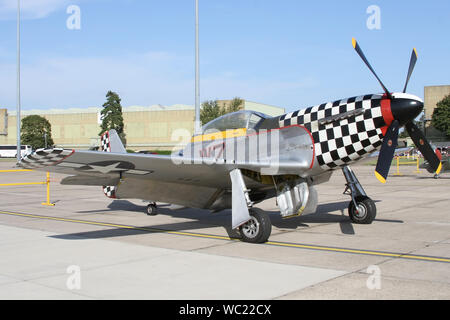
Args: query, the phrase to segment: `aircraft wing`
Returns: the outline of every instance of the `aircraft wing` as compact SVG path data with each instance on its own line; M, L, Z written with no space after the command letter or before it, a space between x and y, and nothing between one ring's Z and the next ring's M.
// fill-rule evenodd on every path
M22 159L20 166L26 169L30 169L67 174L72 176L65 179L68 184L93 185L116 185L119 178L130 178L142 180L154 180L165 182L210 185L217 187L226 187L229 179L228 171L231 170L228 166L185 163L176 162L169 156L146 154L120 153L76 150L55 148L38 150L33 154ZM220 179L222 176L228 179Z
M42 149L22 159L20 166L24 168L65 174L69 175L61 180L61 184L76 185L102 186L105 195L111 198L126 199L138 199L163 202L198 208L209 208L214 201L222 194L224 189L229 188L231 183L229 173L230 168L226 165L216 165L175 163L170 156L139 154L56 149Z
M395 149L394 154L396 156L401 155L399 154L409 153L412 149L413 151L413 147L407 147L405 148L399 148ZM380 156L379 155L379 151L376 151L369 155L368 158L372 158Z

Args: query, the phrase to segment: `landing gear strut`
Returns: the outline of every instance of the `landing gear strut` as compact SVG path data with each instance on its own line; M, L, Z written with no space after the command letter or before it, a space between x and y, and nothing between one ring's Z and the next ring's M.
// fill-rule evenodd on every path
M376 216L376 206L373 200L368 197L353 171L348 166L344 166L342 170L347 182L346 187L344 194L350 195L352 197L352 201L349 204L348 210L349 216L353 223L358 224L371 224Z
M272 225L268 214L261 210L252 208L253 202L250 200L249 191L246 186L240 169L235 169L230 172L230 176L232 184L232 229L239 229L243 242L258 243L263 243L267 241L271 233Z

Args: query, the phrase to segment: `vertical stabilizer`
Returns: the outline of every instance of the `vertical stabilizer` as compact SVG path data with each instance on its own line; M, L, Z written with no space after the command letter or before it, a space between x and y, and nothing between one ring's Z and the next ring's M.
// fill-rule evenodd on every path
M119 136L116 131L116 130L112 129L105 132L101 137L101 151L105 152L120 153L126 153L126 150L121 141ZM109 198L116 199L116 192L117 186L103 186L103 191L105 195Z
M122 153L126 153L126 150L121 141L119 136L115 130L111 128L111 130L105 132L101 137L101 150L105 152Z

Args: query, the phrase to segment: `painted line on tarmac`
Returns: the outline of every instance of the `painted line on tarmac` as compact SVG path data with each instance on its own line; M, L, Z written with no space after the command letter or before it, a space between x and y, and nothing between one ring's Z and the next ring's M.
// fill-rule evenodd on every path
M148 227L142 227L119 224L108 223L88 220L84 220L49 216L14 212L4 211L0 211L0 214L14 216L38 219L74 223L100 226L148 232L157 233L162 233L192 237L214 239L239 242L241 239L223 236L207 234L168 230ZM296 243L272 241L268 241L264 245L302 249L318 251L343 253L365 255L386 257L420 261L450 263L450 258L442 257L419 255L371 250L356 249L337 247L333 247L316 245Z
M74 223L92 225L103 226L117 228L133 230L149 232L158 233L165 233L179 235L196 237L217 239L224 240L240 240L224 236L212 235L206 234L185 232L168 230L156 228L144 227L132 226L128 225L116 224L86 220L56 217L32 214L28 214L15 212L0 211L0 214L23 217L39 219L56 221Z
M270 245L306 249L324 251L331 252L335 252L357 254L388 257L404 259L425 261L450 263L450 258L432 256L416 255L390 252L370 250L355 249L335 247L331 247L315 245L281 242L269 241L265 244Z

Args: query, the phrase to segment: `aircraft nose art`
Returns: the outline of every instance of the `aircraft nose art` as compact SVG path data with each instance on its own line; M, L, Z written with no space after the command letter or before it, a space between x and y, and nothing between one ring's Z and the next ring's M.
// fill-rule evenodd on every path
M280 117L280 127L285 127L290 125L299 124L304 125L312 134L317 162L322 169L326 170L345 165L357 160L381 146L383 135L383 127L387 121L383 118L380 103L381 95L376 94L349 98L323 104L286 114Z

